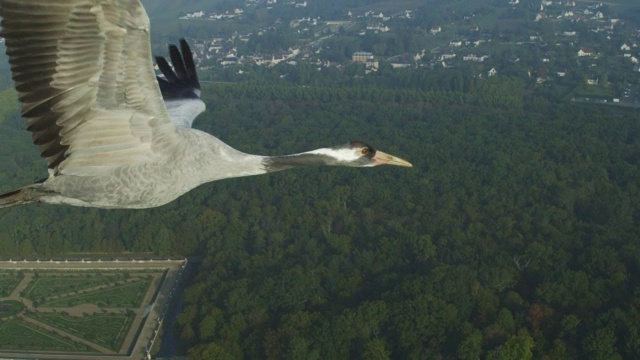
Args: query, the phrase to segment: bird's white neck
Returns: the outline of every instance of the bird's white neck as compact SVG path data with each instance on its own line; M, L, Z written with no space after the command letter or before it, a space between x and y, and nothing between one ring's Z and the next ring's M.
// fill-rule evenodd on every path
M309 166L325 166L348 165L351 161L355 160L352 150L346 149L322 148L302 153L280 156L265 157L262 164L267 172L279 171L291 168Z

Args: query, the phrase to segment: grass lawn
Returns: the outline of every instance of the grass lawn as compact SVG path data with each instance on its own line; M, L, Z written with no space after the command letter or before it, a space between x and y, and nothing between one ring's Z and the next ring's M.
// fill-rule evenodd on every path
M5 297L9 296L21 280L21 278L17 278L13 276L0 276L0 297Z
M0 318L3 318L12 316L18 313L24 308L24 304L22 302L14 300L2 300L4 301L0 301Z
M80 317L73 316L62 313L42 313L35 312L26 315L41 322L62 330L91 342L116 351L120 349L134 317L133 315L119 314L93 314Z
M69 294L56 299L45 301L38 305L52 307L72 307L81 304L94 304L100 307L135 308L139 307L148 288L151 282L150 279L140 278L121 285L114 285L107 288L93 290L89 290L85 292L74 294Z
M115 278L110 276L102 276L90 277L74 275L73 276L65 275L53 275L49 276L41 276L32 280L25 290L23 296L28 299L35 300L47 297L55 296L70 292L108 284L110 282L115 280Z
M586 85L579 85L574 91L574 97L583 97L606 98L612 98L614 95L610 89L606 89L602 87L598 86Z
M77 343L72 340L38 327L19 318L15 318L0 322L0 349L39 351L83 352L94 352L96 351L82 344Z

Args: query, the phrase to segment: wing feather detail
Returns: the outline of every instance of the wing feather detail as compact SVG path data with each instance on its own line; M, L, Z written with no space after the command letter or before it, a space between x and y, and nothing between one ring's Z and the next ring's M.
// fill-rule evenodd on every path
M0 15L3 19L0 35L4 37L13 77L22 107L22 113L36 145L54 173L72 173L76 175L93 175L119 166L136 164L160 156L153 151L154 139L161 138L167 141L167 134L158 137L158 132L171 133L172 125L155 78L149 42L149 20L139 0L0 0Z

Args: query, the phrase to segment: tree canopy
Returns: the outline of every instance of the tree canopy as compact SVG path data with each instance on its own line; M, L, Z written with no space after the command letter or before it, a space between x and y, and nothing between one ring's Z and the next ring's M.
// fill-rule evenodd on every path
M516 78L475 79L462 74L440 80L460 85L446 92L417 86L339 84L299 86L258 81L208 84L202 90L209 110L194 124L243 151L266 154L294 153L358 139L413 162L414 168L339 169L311 168L218 182L201 187L165 207L142 211L112 211L36 205L5 209L0 214L1 257L30 258L87 252L132 252L203 257L185 291L176 329L188 358L340 359L441 358L446 359L631 358L640 352L639 329L640 263L640 189L640 121L635 110L611 106L559 103L528 93ZM5 121L0 124L0 191L8 191L44 176L44 163L17 122Z

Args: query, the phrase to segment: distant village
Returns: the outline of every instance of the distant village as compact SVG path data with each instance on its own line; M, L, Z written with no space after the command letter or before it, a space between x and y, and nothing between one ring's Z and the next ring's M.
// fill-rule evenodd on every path
M471 12L454 21L444 21L421 28L414 24L421 15L418 9L397 10L392 13L371 10L347 11L338 19L322 19L318 16L307 16L288 19L278 19L279 24L256 29L243 33L235 32L227 36L213 36L207 39L191 39L196 61L201 69L216 67L238 67L237 73L242 73L243 66L250 65L271 67L280 64L296 65L302 61L320 69L330 67L341 69L353 63L361 63L367 74L378 71L382 63L393 68L412 68L453 69L473 63L479 77L496 76L514 67L526 67L526 75L533 83L541 85L551 84L576 75L570 68L579 63L580 76L585 85L606 87L614 79L623 78L636 86L640 77L640 24L626 24L613 14L612 7L599 2L541 0L538 5L524 4L517 0L504 0L500 7L514 12L526 8L517 14L527 14L528 18L519 20L532 25L518 27L518 33L504 33L493 28L476 25L476 14ZM328 60L322 53L328 51L327 42L345 35L363 38L372 34L391 36L397 31L411 29L426 43L437 45L396 54L380 54L373 51L354 51L341 61ZM195 11L180 16L181 21L213 21L228 22L241 21L251 7L265 7L267 11L278 11L284 7L295 10L291 14L308 7L310 2L319 0L246 0L244 5L220 13ZM247 46L240 46L283 27L298 35L299 42L286 49L264 49L259 53L247 52ZM614 101L630 96L630 86L616 90ZM513 50L496 53L497 44L503 48L509 45ZM522 59L530 53L538 54L536 59ZM632 75L611 74L611 71L628 73Z
M568 69L559 62L555 63L557 56L551 47L568 47L575 50L573 55L576 61L593 63L588 65L597 68L600 60L607 57L620 58L629 71L640 73L638 40L640 36L640 27L636 23L634 31L622 42L614 33L621 21L607 12L603 2L587 2L542 0L536 10L527 21L535 23L553 23L556 30L551 40L538 31L524 34L512 41L513 46L539 46L543 53L537 66L531 66L528 75L540 84L566 77ZM360 13L346 12L343 18L331 20L308 16L289 20L289 27L309 41L287 49L280 49L271 53L240 53L236 44L249 41L253 37L259 37L271 29L259 29L245 33L235 33L229 37L217 37L197 41L195 47L200 66L207 67L215 64L226 66L253 64L260 66L272 66L282 63L294 65L301 61L310 63L318 67L345 67L347 63L322 60L323 42L345 30L360 37L372 33L393 33L396 27L412 21L417 15L414 8L389 14L378 11L366 10ZM422 36L435 37L440 46L422 49L414 53L405 53L389 56L363 51L354 51L349 61L364 64L367 73L375 72L383 61L394 68L429 67L455 68L463 62L487 64L478 76L495 76L501 72L500 64L505 61L492 61L492 43L499 41L504 44L505 39L496 39L492 30L471 25L475 14L468 14L464 19L464 24L450 23L436 24L428 29L423 29ZM194 19L214 21L230 21L243 18L245 11L241 7L222 13L208 13L198 11L181 16L185 20ZM245 6L265 6L270 10L278 6L298 8L307 7L308 2L317 0L279 2L275 0L247 1ZM585 77L585 82L590 85L597 85L602 81L593 70L594 75ZM524 5L518 0L505 0L503 6L515 9ZM517 63L520 59L516 57L507 60L511 63ZM611 53L612 43L616 41L620 42L612 45L616 52ZM600 41L594 43L594 36Z
M322 52L322 41L334 36L342 29L358 29L358 35L363 36L368 32L383 33L389 32L393 29L387 23L392 19L396 20L411 19L414 10L408 10L392 15L387 15L381 12L366 11L361 14L355 14L349 11L345 15L344 19L334 20L322 20L318 17L303 17L290 20L289 26L297 32L312 40L308 43L271 54L239 54L237 47L232 46L238 41L247 42L254 36L262 36L264 32L271 29L260 29L254 32L241 34L237 33L227 38L216 37L203 41L196 41L197 55L203 66L213 60L224 66L239 64L253 64L263 66L273 66L283 62L294 65L299 61L305 61L313 63L321 67L344 67L343 63L320 61L316 55ZM215 21L221 20L238 19L243 16L244 10L238 8L222 13L206 13L201 10L179 17L184 20L195 19ZM368 71L376 71L380 62L375 54L366 52L354 52L350 61L360 62L366 65ZM307 1L297 2L286 2L287 6L299 8L307 6ZM393 67L409 67L409 63L390 61ZM277 0L267 0L266 5L271 6L278 4ZM254 0L247 3L255 3Z

